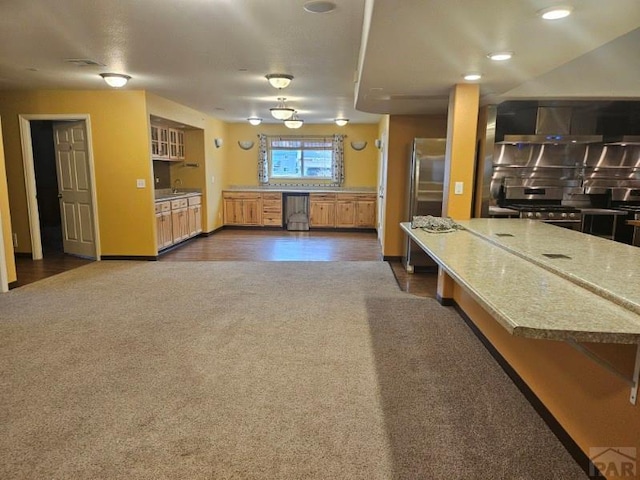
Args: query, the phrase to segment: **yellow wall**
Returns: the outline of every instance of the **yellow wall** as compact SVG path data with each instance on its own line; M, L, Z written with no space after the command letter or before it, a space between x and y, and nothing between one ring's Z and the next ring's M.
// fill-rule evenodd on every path
M2 228L4 236L0 241L3 241L6 259L7 275L8 282L13 282L17 280L12 239L11 218L7 185L6 179L5 160L3 142L3 136L0 128L0 216L2 220Z
M12 226L19 238L18 253L31 251L21 144L18 118L18 114L89 114L93 147L98 214L102 255L126 255L143 256L155 254L155 246L152 175L150 165L150 143L144 92L129 90L72 91L57 90L53 91L17 91L0 93L0 115L3 119L6 164ZM136 179L145 179L147 187L143 189L136 188Z
M185 163L198 163L199 167L186 167L180 163L172 164L171 171L171 182L179 178L182 184L182 188L200 188L203 193L203 229L206 233L222 226L222 208L221 193L225 179L227 163L226 159L230 151L227 131L229 126L221 121L196 110L147 92L147 104L148 114L157 116L195 128L185 130ZM223 138L223 145L220 149L214 146L214 138Z
M403 255L403 247L405 240L405 235L399 226L400 222L409 220L405 218L407 186L411 147L415 137L445 138L447 131L447 115L391 115L389 119L389 134L388 145L386 202L383 255L387 257L397 257Z
M323 135L346 134L344 150L345 172L344 187L350 188L357 187L375 188L377 180L377 159L378 151L374 144L378 134L378 128L376 124L349 124L343 127L317 124L305 125L301 129L293 130L279 124L262 124L258 126L252 126L247 123L228 124L227 136L222 149L226 150L227 164L226 186L236 185L245 186L258 186L257 168L258 146L257 134L276 135ZM367 147L361 151L355 151L350 147L349 142L367 140ZM237 142L243 140L252 140L256 143L253 148L245 151L240 148Z

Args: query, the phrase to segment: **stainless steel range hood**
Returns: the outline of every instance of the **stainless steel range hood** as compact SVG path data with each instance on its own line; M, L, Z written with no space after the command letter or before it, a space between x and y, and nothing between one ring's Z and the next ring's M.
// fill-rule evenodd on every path
M504 135L504 140L496 143L501 144L580 144L599 143L603 141L602 135L579 135L573 134L571 129L573 117L573 108L569 107L537 107L535 134L511 135Z
M605 137L604 141L605 145L617 145L621 146L634 145L640 145L640 135L621 135L623 136L609 137Z

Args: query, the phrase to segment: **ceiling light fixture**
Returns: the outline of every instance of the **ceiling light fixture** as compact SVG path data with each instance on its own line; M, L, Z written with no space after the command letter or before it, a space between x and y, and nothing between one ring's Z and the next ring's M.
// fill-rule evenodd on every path
M482 77L482 75L478 73L468 73L470 74L466 74L463 76L464 80L469 81L476 81L481 79Z
M336 9L336 5L334 2L321 0L313 0L305 3L303 7L306 12L313 13L321 14L326 13L330 13Z
M543 19L548 20L555 20L567 17L572 13L573 7L569 6L555 6L540 10L538 13Z
M250 117L247 119L251 125L256 126L261 124L262 120L262 118L256 117Z
M349 121L349 119L345 118L337 118L333 121L335 121L336 125L341 126L341 127L346 125Z
M292 75L284 74L267 74L266 78L271 86L278 89L282 89L288 87L294 77Z
M295 111L290 119L284 121L285 126L291 129L297 129L303 126L304 121L300 119L298 119L297 114Z
M278 106L270 109L271 114L275 119L282 120L286 120L291 118L295 111L291 108L286 107L285 100L287 99L279 96L278 101Z
M513 52L507 51L503 51L505 52L496 52L488 54L487 57L494 61L504 61L508 60L513 57Z
M112 73L101 73L100 75L106 83L110 86L114 88L120 88L126 85L131 78L130 76L122 74Z

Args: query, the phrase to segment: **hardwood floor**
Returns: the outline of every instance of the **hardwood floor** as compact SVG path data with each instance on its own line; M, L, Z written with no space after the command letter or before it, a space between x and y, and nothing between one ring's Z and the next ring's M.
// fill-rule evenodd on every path
M44 259L40 260L32 260L31 258L19 256L15 258L17 275L17 283L12 285L12 287L19 287L87 264L92 262L92 260L76 257L59 252L57 253L46 253Z
M329 231L291 232L283 230L224 229L212 235L191 240L160 256L159 261L358 261L382 261L381 249L375 232L335 232ZM16 265L18 280L17 287L87 264L89 260L59 253L45 255L45 259L36 261L21 257L16 258ZM390 261L390 265L401 289L412 294L425 297L435 297L437 275L433 273L421 273L407 274L400 261Z

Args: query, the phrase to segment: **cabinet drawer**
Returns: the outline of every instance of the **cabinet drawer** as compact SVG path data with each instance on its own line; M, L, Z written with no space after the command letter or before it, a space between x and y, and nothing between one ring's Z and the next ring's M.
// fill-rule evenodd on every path
M258 192L223 192L223 198L228 199L262 199L262 194Z
M180 199L172 200L171 203L171 209L173 210L182 208L186 208L188 205L188 199L184 198L185 199Z
M159 213L163 212L170 211L171 207L171 202L167 201L168 202L159 202L155 203L155 213Z
M263 200L267 201L281 201L282 197L282 193L262 193L262 196Z
M275 213L264 213L263 216L263 225L266 226L281 226L282 224L282 217L281 213L273 214Z
M310 193L309 196L310 201L327 201L331 202L336 200L336 194L330 194Z
M337 194L337 201L375 201L375 194L344 194L340 193L342 194Z
M199 196L195 196L189 197L187 198L189 207L190 206L193 205L197 205L201 204L201 196L197 195Z
M266 212L281 213L282 211L282 203L279 201L267 200L263 200L263 212L268 213Z

